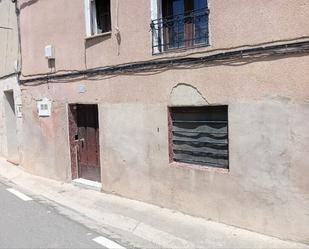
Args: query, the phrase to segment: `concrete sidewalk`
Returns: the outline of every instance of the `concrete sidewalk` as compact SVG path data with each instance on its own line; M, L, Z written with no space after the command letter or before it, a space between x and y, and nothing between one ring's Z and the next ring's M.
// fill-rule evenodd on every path
M309 248L309 245L285 241L237 228L199 218L192 217L178 212L148 204L78 187L71 184L59 182L31 175L25 172L20 168L8 163L5 159L0 158L0 178L36 199L42 202L46 202L50 205L54 206L59 212L85 225L118 241L122 241L132 247L149 248L252 248Z

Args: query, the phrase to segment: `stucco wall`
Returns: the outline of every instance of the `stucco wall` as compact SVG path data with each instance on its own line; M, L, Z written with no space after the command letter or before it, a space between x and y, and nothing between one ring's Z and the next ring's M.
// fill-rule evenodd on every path
M27 91L22 94L24 107L23 112L23 132L22 145L23 157L21 165L31 173L60 180L67 181L71 178L70 172L70 155L68 149L68 142L67 121L68 123L66 104L57 101L52 103L53 113L52 117L39 117L37 111L37 100L41 100L42 96L46 97L47 95L42 93L36 98L31 91Z
M0 3L0 28L0 44L0 77L15 72L15 62L18 58L18 41L17 24L17 20L15 10L15 4L10 0L2 0Z
M22 155L21 147L22 125L22 118L17 118L16 107L21 104L21 93L19 85L17 81L17 77L13 76L8 78L4 80L0 80L0 155L5 157L10 160L17 163ZM5 94L7 92L12 92L14 97L15 106L14 107L15 111L15 115L6 115L10 112L10 108L8 105L8 100Z
M277 1L261 0L257 1L235 0L209 0L210 16L210 34L211 46L205 48L190 50L184 53L169 53L152 57L150 24L151 20L151 0L141 0L111 1L112 28L113 34L109 36L104 36L86 40L84 9L83 0L69 1L60 0L46 1L37 1L19 0L21 12L23 60L23 71L25 75L50 71L47 61L44 57L44 47L50 44L54 45L56 57L55 63L57 70L65 70L80 69L117 64L133 61L146 60L169 56L180 56L194 52L210 51L220 49L229 49L235 47L250 46L278 41L292 41L302 38L308 38L309 34L309 2L305 0L283 0ZM120 31L121 42L118 46L116 30L117 25Z
M19 58L18 34L17 25L17 18L15 10L15 4L10 0L1 0L0 3L0 79L0 103L0 155L5 157L15 162L18 162L20 155L20 145L19 141L21 130L21 119L18 119L13 116L6 116L8 111L7 106L7 99L5 95L5 91L12 91L14 94L16 106L21 104L21 95L16 76L13 75L9 77L1 78L10 75L16 73L16 62Z
M146 75L131 74L114 77L102 77L80 81L38 82L31 86L23 85L23 142L24 154L22 165L32 173L65 181L71 181L71 170L69 149L67 104L72 103L99 103L101 161L103 190L136 199L179 210L184 212L286 239L298 240L309 243L309 180L308 166L309 130L309 54L285 57L280 56L220 63L210 63L199 69L169 70ZM117 1L112 1L112 35L99 37L85 40L84 1L44 0L38 1L20 0L23 62L23 75L49 72L48 63L44 56L44 47L50 44L55 46L55 60L56 70L82 69L171 56L199 55L208 52L304 40L309 38L309 2L305 0L256 1L236 0L209 0L211 46L179 53L170 53L151 56L150 14L150 0L118 0L120 10L116 11ZM225 104L229 106L229 133L230 171L221 171L210 169L203 171L169 166L167 105L200 104L204 101L210 104ZM53 100L51 117L38 118L36 101L45 97ZM181 89L174 95L175 88L180 82L193 87ZM114 26L119 26L121 43L117 43ZM79 93L79 84L85 85L86 93Z
M69 153L67 103L99 103L101 161L103 190L109 192L179 210L184 212L286 239L309 242L309 232L307 228L309 221L308 149L309 145L309 96L308 79L309 57L304 55L295 57L274 57L254 62L242 61L238 66L215 64L205 68L177 71L171 70L150 76L127 75L112 78L61 83L52 83L33 86L24 86L24 119L25 129L24 144L31 140L31 146L25 147L24 167L33 173L66 181L70 181L70 157ZM168 134L167 107L177 101L170 96L178 83L185 83L193 86L209 104L227 104L229 108L229 138L230 172L224 172L213 169L202 171L187 168L171 167L168 156ZM35 100L47 97L53 100L53 115L49 118L38 118ZM79 93L79 84L85 84L86 93ZM201 100L192 98L192 105L195 100Z

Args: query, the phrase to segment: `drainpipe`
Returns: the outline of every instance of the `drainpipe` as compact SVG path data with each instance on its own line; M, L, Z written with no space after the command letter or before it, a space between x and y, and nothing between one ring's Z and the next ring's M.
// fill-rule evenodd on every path
M22 52L21 41L20 22L20 10L18 6L18 0L11 0L14 5L15 3L15 10L17 21L17 25L18 45L18 50L17 61L15 66L15 70L17 75L17 82L20 88L20 78L22 70ZM17 132L21 135L17 135L17 141L18 145L17 149L18 157L18 162L15 162L19 165L21 163L22 153L23 155L22 145L22 141L21 137L22 133L22 127L18 125L18 123L16 119L16 124ZM22 103L21 96L19 98L19 105L23 106L22 105ZM21 88L19 91L19 94L21 94Z
M21 40L20 23L20 9L18 7L18 0L11 0L15 5L15 9L17 20L17 24L18 42L18 58L16 68L17 74L17 78L19 84L20 81L20 77L22 70L22 53Z

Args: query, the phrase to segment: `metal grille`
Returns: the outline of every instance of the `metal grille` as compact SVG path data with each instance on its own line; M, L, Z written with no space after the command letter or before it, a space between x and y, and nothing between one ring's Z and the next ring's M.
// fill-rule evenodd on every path
M158 53L170 50L184 48L188 48L197 46L208 45L209 43L209 31L208 27L209 15L209 8L203 8L190 11L184 13L179 15L169 16L154 20L151 22L152 40L152 53Z
M208 166L224 168L228 168L228 121L227 106L209 106L205 107L176 107L170 108L171 126L171 131L172 157L173 161Z

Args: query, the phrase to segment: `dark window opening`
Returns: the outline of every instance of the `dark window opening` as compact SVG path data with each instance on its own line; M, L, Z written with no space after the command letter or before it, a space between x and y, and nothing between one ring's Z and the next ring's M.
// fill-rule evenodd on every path
M95 26L93 34L98 33L96 34L110 32L111 30L111 13L110 8L111 10L110 1L111 0L93 0L95 4L95 8L93 10L93 16L95 15L96 28Z
M153 50L159 52L165 51L173 49L194 47L195 46L209 44L208 19L209 12L207 0L162 0L162 18L152 21L153 43Z
M206 106L204 107L170 107L170 156L171 161L206 166L222 168L229 168L228 141L228 106Z

